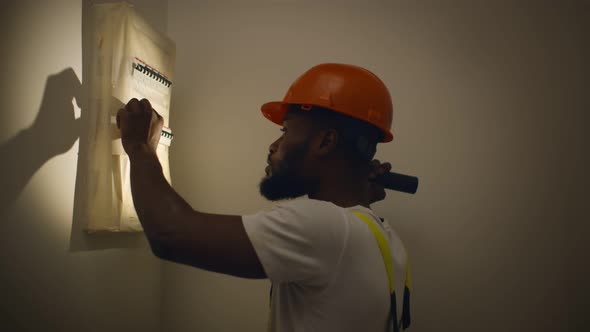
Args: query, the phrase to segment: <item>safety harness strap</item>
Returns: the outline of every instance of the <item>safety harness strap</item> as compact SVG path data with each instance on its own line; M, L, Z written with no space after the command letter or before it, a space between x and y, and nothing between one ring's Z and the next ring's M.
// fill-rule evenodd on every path
M402 314L401 321L398 326L397 317L397 307L394 282L393 265L392 267L393 262L388 242L376 224L372 222L370 218L364 214L358 211L352 211L355 215L365 222L375 237L383 258L389 281L390 303L390 309L393 322L393 331L398 332L401 326L404 330L409 327L411 321L410 312L410 295L411 285L409 265L409 259L406 264L406 277L404 290Z
M403 298L402 318L398 325L397 318L397 307L394 283L393 262L389 245L387 241L381 232L378 226L373 223L369 217L358 211L352 211L355 215L365 222L374 235L380 250L388 276L390 297L390 309L393 322L393 332L399 332L399 328L407 329L411 323L410 308L410 296L411 284L409 263L409 259L407 259L406 268L406 277ZM271 327L270 314L269 315L267 325L267 331L270 331ZM272 287L271 285L269 300L269 308L272 303Z

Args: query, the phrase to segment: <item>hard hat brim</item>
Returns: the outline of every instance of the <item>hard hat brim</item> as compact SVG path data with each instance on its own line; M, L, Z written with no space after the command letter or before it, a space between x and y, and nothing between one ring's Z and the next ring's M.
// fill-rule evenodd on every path
M262 114L268 119L274 123L283 126L283 119L287 112L287 108L288 104L283 102L277 101L269 102L262 105L261 108Z
M283 119L287 112L289 103L278 101L274 101L272 102L268 102L262 105L261 108L262 114L268 119L274 123L283 126ZM384 137L382 143L389 142L393 140L393 136L390 130L388 130L385 128L380 128L384 133Z

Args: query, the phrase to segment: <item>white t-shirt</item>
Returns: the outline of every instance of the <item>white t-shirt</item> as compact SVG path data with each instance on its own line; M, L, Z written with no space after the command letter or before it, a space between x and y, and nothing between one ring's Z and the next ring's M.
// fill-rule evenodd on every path
M388 241L391 249L399 321L401 314L405 278L406 252L400 239L387 222L381 222L371 209L360 206L342 208L330 202L311 199L299 199L280 203L269 211L262 211L255 214L242 216L243 224L266 273L273 285L270 315L270 331L306 331L338 332L353 331L383 332L390 329L390 301L388 277L381 253L375 238L368 226L350 211L360 211L373 220L378 226Z

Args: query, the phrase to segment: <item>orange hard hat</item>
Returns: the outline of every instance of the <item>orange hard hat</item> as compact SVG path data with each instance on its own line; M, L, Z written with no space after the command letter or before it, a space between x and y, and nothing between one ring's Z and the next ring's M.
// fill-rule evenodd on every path
M373 73L363 68L354 65L327 63L314 66L299 77L290 87L282 101L269 102L262 105L261 110L264 116L280 126L290 104L297 104L323 107L355 118L372 124L381 130L384 134L383 142L389 142L393 140L391 129L393 113L392 101L388 90L384 83Z

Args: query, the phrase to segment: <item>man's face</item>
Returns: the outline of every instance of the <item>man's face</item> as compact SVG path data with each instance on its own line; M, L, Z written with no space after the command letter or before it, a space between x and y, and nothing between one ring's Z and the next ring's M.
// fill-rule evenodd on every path
M304 161L310 145L310 129L305 119L299 116L288 116L283 123L283 135L270 146L270 152L268 157L269 167L267 167L267 175L261 181L259 185L260 193L262 196L271 201L295 198L302 196L308 193L308 189L306 185L307 180L304 176Z

